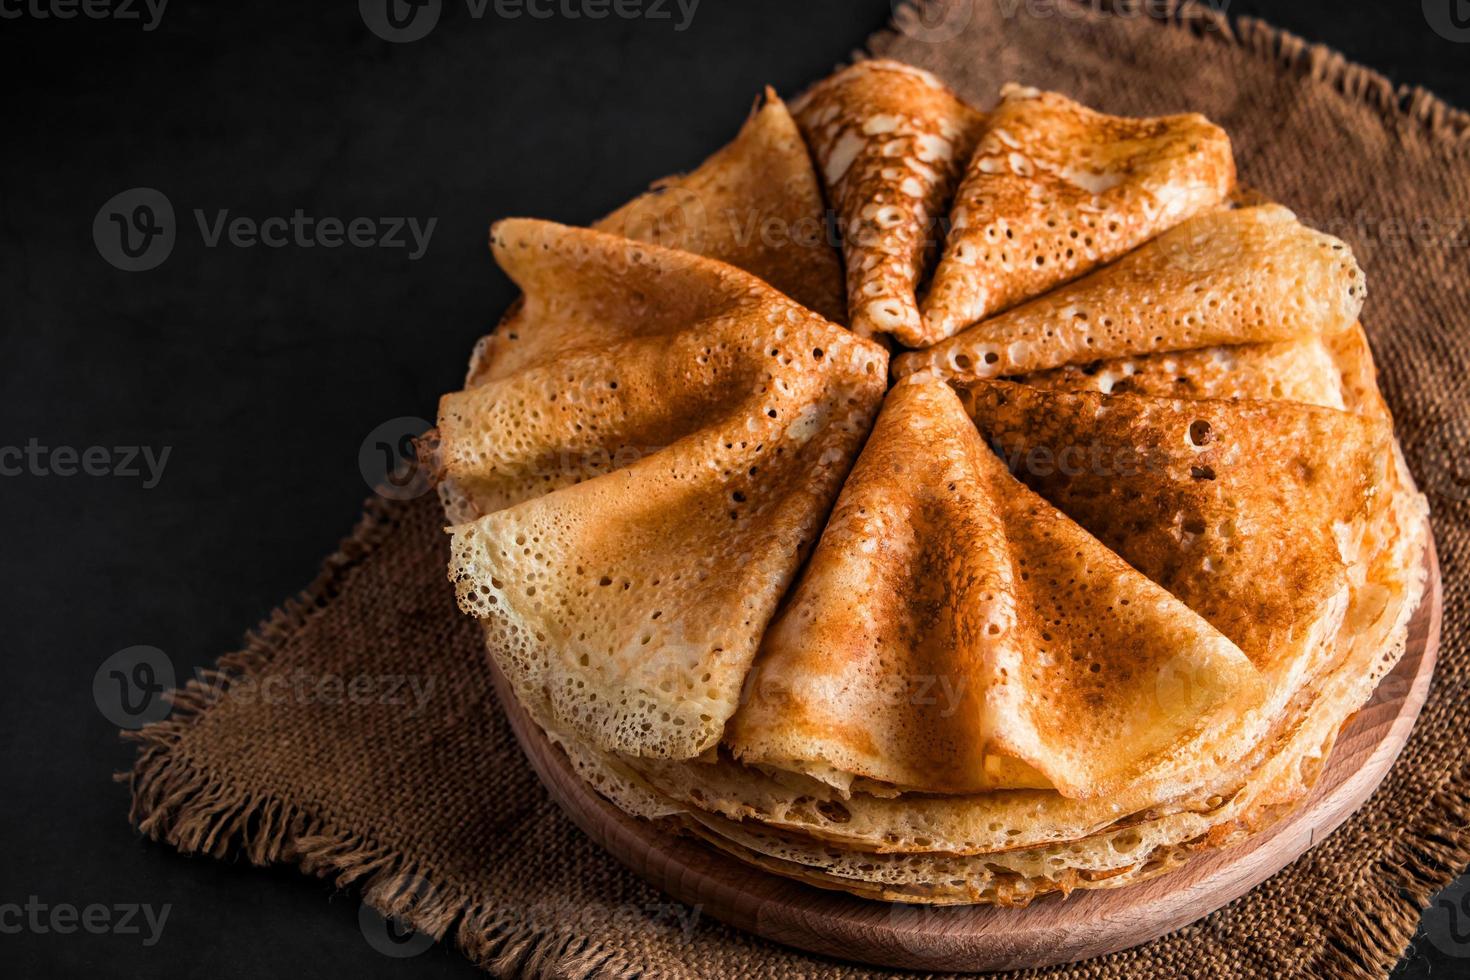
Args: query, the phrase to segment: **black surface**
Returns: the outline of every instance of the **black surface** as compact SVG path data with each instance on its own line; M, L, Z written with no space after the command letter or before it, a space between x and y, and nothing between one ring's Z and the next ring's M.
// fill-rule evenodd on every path
M94 702L92 675L113 652L141 643L163 649L181 676L238 646L242 631L304 583L355 520L366 487L357 454L370 429L397 416L432 417L438 393L457 386L467 349L512 296L483 244L492 217L520 213L584 223L630 196L655 176L694 164L733 133L763 83L791 93L841 60L889 15L889 0L703 1L686 31L674 20L471 19L457 0L428 39L392 46L369 33L353 1L204 4L174 0L154 31L124 20L0 18L0 64L12 69L0 108L1 445L173 447L156 488L125 477L0 476L7 664L0 772L0 903L171 905L160 941L145 947L142 935L0 931L0 975L229 978L260 975L477 976L445 947L403 960L377 952L358 929L358 898L288 871L183 857L137 838L126 822L126 790L109 779L132 758ZM1420 3L1237 2L1230 12L1258 14L1407 82L1426 84L1459 105L1470 104L1470 47L1434 32ZM410 262L403 248L205 248L190 216L194 208L262 218L273 215L438 217L426 255ZM148 273L124 273L104 262L93 243L92 218L112 195L138 185L163 190L180 216L180 237L167 261ZM1470 944L1454 941L1446 918L1400 971L1406 977L1466 975ZM0 11L35 10L36 0L2 0Z

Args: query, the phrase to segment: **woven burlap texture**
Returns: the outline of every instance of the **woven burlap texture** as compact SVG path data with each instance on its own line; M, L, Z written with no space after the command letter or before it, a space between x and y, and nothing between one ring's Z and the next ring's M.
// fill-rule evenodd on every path
M1401 955L1429 899L1470 863L1470 705L1470 631L1466 630L1470 520L1470 116L1256 21L1231 21L1203 7L1156 3L1100 10L1096 3L961 0L899 9L893 29L872 39L868 51L931 68L973 102L988 106L1009 79L1057 90L1111 112L1141 115L1194 109L1225 126L1235 143L1241 179L1349 241L1370 276L1365 317L1409 462L1429 495L1445 582L1446 620L1435 687L1404 753L1379 791L1343 828L1260 888L1197 924L1134 950L1042 973L1062 977L1240 976L1382 976ZM143 731L131 780L134 822L144 833L186 852L243 855L254 863L286 862L362 889L367 902L459 947L495 975L624 976L859 977L877 973L778 947L676 906L623 870L561 815L527 766L494 700L475 626L456 611L444 571L448 550L438 506L429 494L409 503L373 500L358 528L302 596L286 604L214 673L178 692L172 717ZM240 697L229 693L299 676L344 678L413 679L428 698L337 699Z

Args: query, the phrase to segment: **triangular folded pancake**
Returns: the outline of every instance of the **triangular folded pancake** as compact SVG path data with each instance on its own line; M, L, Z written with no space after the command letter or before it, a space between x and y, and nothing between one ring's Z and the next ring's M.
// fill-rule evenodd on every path
M790 604L767 636L727 739L740 761L811 774L820 779L863 777L923 792L960 793L1037 784L1028 766L1068 797L1095 798L1127 782L1182 774L1210 759L1208 744L1245 711L1259 692L1259 680L1246 657L1219 632L1015 480L982 440L953 391L940 381L920 378L893 389ZM1192 685L1187 697L1175 690L1182 681Z
M1395 545L1377 554L1367 572L1374 585L1393 594L1383 614L1368 624L1345 624L1338 641L1342 655L1331 671L1314 681L1314 689L1248 767L1248 777L1198 809L1161 808L1079 834L1069 813L1091 805L1028 792L992 793L969 797L939 796L828 800L781 815L769 810L755 779L743 791L753 806L731 809L725 770L694 803L691 816L705 832L700 836L766 868L810 883L875 898L916 902L1022 904L1047 891L1105 887L1162 873L1199 850L1222 847L1269 825L1315 784L1338 730L1390 669L1403 648L1406 624L1423 591L1422 557L1427 531L1422 504L1407 494ZM1052 844L993 848L1036 836L1021 815L1071 831ZM996 841L972 857L964 857L988 830ZM919 848L890 848L896 839ZM664 812L678 800L662 796ZM744 818L740 823L704 812Z
M769 88L736 139L691 173L659 181L653 189L594 224L595 229L719 259L751 273L830 321L846 323L846 303L840 255L829 241L822 190L798 125L774 90Z
M1304 230L1279 206L1218 208L1208 179L1182 163L1220 157L1216 134L1180 153L1178 128L1133 136L1054 97L1008 90L1006 104L1054 102L1049 138L1006 150L1002 178L1027 177L1024 205L1081 191L1162 227L1198 205L1205 212L1049 295L1006 310L932 350L913 355L885 401L886 353L861 335L884 332L917 344L933 339L912 317L925 259L904 264L904 221L938 217L937 208L851 208L866 259L849 267L874 293L870 316L902 318L908 331L834 325L847 306L835 251L793 249L820 213L819 182L794 122L773 96L725 152L604 219L611 235L522 220L498 225L491 245L526 297L506 320L511 334L480 349L471 390L445 397L432 451L453 533L450 578L521 705L598 792L669 833L688 832L752 865L818 886L891 902L1025 904L1039 895L1142 881L1266 827L1317 783L1339 729L1403 652L1408 617L1423 591L1426 511L1394 443L1361 326L1362 277L1343 243ZM878 187L929 201L932 142L891 136L910 122L902 112L867 112L895 85L924 84L918 103L943 90L925 72L883 62L816 87L840 89L863 138L812 146L823 166L877 175ZM1108 234L1157 236L1126 219L1085 240L1110 211L1077 209L1084 262L1101 262ZM1052 253L1036 268L989 268L1006 288L1045 289L1074 277ZM921 118L979 116L945 92ZM875 144L899 162L858 166ZM1019 106L1018 116L1045 120L1046 106Z
M525 293L524 314L532 327L566 337L596 330L598 344L566 349L505 378L444 398L440 409L438 461L451 497L480 519L455 527L450 572L463 610L485 621L492 654L524 700L545 699L556 721L600 748L632 754L686 759L714 747L732 711L760 637L837 493L882 397L887 353L823 319L741 270L697 256L544 222L517 220L495 226L496 255Z
M923 307L927 342L932 343L1108 262L1184 220L1224 202L1234 183L1235 169L1228 135L1198 114L1145 119L1116 117L1095 112L1060 95L1008 84L989 120L955 199L947 243Z
M1301 225L1289 210L1272 205L1204 214L1174 228L1117 261L1077 281L981 323L929 349L903 355L895 364L899 376L927 370L958 381L1023 374L1073 364L1159 352L1254 342L1273 342L1338 333L1354 323L1366 294L1363 274L1345 243Z
M999 866L983 859L968 868L962 858L930 878L938 888L921 901L1008 901L1035 896L1030 887L1098 887L1118 857L1129 858L1141 873L1151 873L1170 841L1186 841L1191 848L1225 846L1240 829L1255 830L1308 790L1322 770L1334 733L1392 666L1403 649L1407 620L1423 591L1427 524L1423 498L1411 491L1394 493L1376 508L1389 533L1363 566L1367 584L1355 593L1337 640L1334 663L1273 717L1270 729L1238 762L1198 772L1201 784L1174 800L1141 792L1137 784L1103 800L1068 800L1051 791L1016 791L958 795L905 794L888 798L839 791L810 781L740 766L721 756L715 764L635 761L631 778L645 786L643 803L651 814L663 815L682 808L765 825L772 832L810 838L814 857L801 862L836 876L820 879L798 875L826 887L850 888L856 880L895 883L894 869L922 870L921 855L982 855L1000 858ZM1037 848L1046 885L1025 868L1026 852ZM584 774L609 767L629 772L622 763L605 755L602 762L579 768ZM989 894L990 875L1009 868L999 893ZM588 755L563 738L575 761ZM1068 866L1080 869L1080 882L1067 874ZM1016 871L1029 880L1010 881ZM880 855L893 855L893 868Z
M964 103L931 74L897 61L863 61L822 81L793 104L795 114L822 172L829 199L841 222L851 328L862 336L889 334L906 344L918 345L925 337L916 294L940 238L937 227L977 138L984 116Z
M1424 589L1423 554L1427 546L1428 528L1423 498L1411 491L1395 494L1382 511L1391 535L1365 564L1368 585L1355 596L1337 638L1335 662L1275 716L1270 731L1235 764L1199 771L1200 785L1174 800L1139 793L1136 785L1103 800L1067 800L1050 791L1016 791L958 795L905 794L890 798L841 793L827 786L737 765L721 757L717 764L636 762L636 774L669 803L810 837L821 857L810 864L868 880L889 880L873 855L1019 855L1022 850L1060 844L1062 850L1045 861L1049 869L1114 849L1149 863L1151 846L1208 832L1204 846L1221 846L1232 827L1254 829L1309 789L1320 773L1336 732L1391 668L1404 648L1406 624ZM988 896L960 894L960 900L989 901ZM1384 593L1388 602L1378 602L1373 593Z
M1331 350L1321 337L1310 337L1295 341L1213 347L1099 361L1084 365L1072 365L1022 376L1017 380L1032 387L1064 391L1094 391L1105 394L1132 394L1185 399L1201 398L1293 401L1343 410L1343 377Z
M802 136L784 103L769 89L734 141L715 153L694 171L658 181L653 188L593 225L598 230L714 258L746 270L831 321L844 323L846 304L839 253L829 242L821 188ZM508 374L577 339L545 334L529 327L518 304L475 353L466 387Z
M1282 401L1181 400L1122 394L1048 391L1002 382L977 382L961 390L962 399L981 430L1021 478L1129 562L1210 621L1243 650L1281 696L1289 693L1312 667L1310 645L1335 628L1346 600L1347 576L1338 536L1348 537L1388 478L1391 433L1381 421L1345 412Z

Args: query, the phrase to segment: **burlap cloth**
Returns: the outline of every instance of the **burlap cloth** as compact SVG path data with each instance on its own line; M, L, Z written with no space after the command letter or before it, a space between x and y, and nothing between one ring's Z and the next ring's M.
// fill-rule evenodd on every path
M1470 538L1470 116L1258 22L1236 22L1172 3L1106 13L1062 0L961 3L899 12L895 29L873 39L869 50L931 68L977 103L988 104L1006 79L1057 89L1109 111L1136 114L1196 109L1223 125L1234 138L1242 178L1349 241L1370 275L1365 316L1406 453L1430 498L1445 580L1446 620L1436 684L1412 738L1382 789L1343 828L1260 888L1200 923L1134 950L1050 972L1061 977L1379 975L1397 961L1429 899L1470 864L1470 709L1463 695L1470 670L1466 596ZM284 861L362 888L368 902L454 944L487 970L503 975L821 977L871 975L869 971L777 947L675 906L602 853L560 813L529 770L494 700L475 627L456 611L444 573L447 544L432 494L406 503L378 501L303 596L287 603L211 676L179 692L172 717L144 730L132 781L134 822L146 833L187 852L240 853L257 863ZM262 691L302 691L301 679L339 678L347 695L264 697Z

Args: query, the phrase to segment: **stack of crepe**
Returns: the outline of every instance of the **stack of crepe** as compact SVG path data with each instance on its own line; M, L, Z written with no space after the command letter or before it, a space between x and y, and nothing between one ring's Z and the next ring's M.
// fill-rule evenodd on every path
M1273 204L1239 205L1228 137L1199 115L1134 120L1101 114L1056 95L1008 85L990 113L971 108L925 71L884 61L861 63L818 84L790 109L769 91L737 138L693 173L666 180L590 229L511 219L494 227L491 250L524 295L475 355L465 389L444 397L431 447L453 538L450 580L519 701L589 783L630 814L667 823L773 873L879 900L1020 905L1043 894L1137 882L1265 828L1310 791L1343 724L1399 658L1422 585L1427 513L1398 452L1361 325L1364 279L1347 246Z

